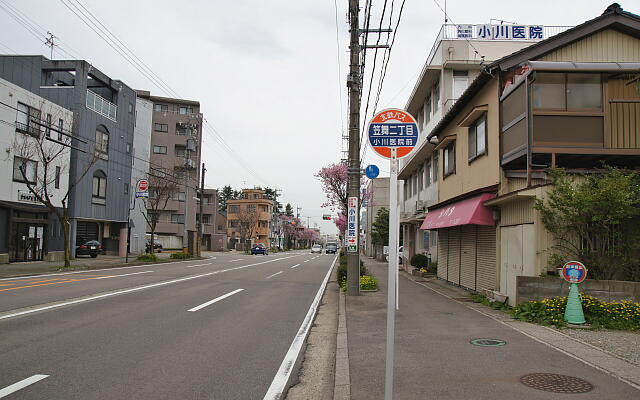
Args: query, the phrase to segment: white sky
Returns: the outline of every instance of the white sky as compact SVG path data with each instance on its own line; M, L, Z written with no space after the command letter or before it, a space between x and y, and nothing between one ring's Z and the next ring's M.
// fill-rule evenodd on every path
M345 82L348 66L347 0L337 0L339 43L337 48L334 0L204 1L124 0L79 0L87 7L158 75L184 98L200 101L202 112L228 144L259 177L250 174L208 134L204 134L203 161L207 164L206 186L219 188L229 183L236 188L268 185L282 190L282 202L302 207L301 214L330 234L336 231L332 223L321 220L321 214L330 212L320 206L325 200L320 184L312 175L321 167L340 159L342 130L347 128L347 90ZM167 95L125 61L65 6L62 0L0 0L1 7L8 2L61 39L64 48L91 62L112 78L122 80L133 88L149 90L156 95ZM378 108L404 107L443 20L443 14L433 0L406 0ZM452 23L487 23L493 18L525 24L558 25L576 25L601 14L612 1L576 0L543 0L524 2L449 0L446 7ZM20 54L49 54L48 48L0 9L0 53L10 53L5 45ZM370 163L379 165L383 176L388 174L387 162L368 151L363 167ZM373 0L371 27L377 27L384 0ZM368 51L366 89L373 62L373 51ZM394 20L402 0L394 0ZM633 7L632 1L623 2L622 6ZM640 6L626 10L639 13ZM382 64L379 52L376 71ZM387 13L393 1L387 0ZM338 72L338 54L342 68ZM379 80L374 78L374 92Z

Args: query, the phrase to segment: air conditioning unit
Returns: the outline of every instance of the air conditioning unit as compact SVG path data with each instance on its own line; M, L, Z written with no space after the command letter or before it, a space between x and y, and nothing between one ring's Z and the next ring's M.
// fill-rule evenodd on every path
M424 212L426 207L425 201L423 200L417 200L415 206L416 213L417 212Z

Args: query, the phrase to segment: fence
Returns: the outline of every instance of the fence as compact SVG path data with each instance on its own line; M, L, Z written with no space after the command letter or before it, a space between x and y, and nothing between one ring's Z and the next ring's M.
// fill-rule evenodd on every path
M567 296L570 284L559 277L539 277L517 276L516 305L524 302L559 296ZM612 301L631 300L635 302L640 302L640 282L605 280L586 280L579 285L581 293L590 295L604 301Z

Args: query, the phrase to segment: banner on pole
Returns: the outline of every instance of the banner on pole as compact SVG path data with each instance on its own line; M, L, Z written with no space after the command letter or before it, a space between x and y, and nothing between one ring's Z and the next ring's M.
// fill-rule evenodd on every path
M347 252L354 253L358 252L358 197L348 197L348 204L347 227L346 233L347 247Z

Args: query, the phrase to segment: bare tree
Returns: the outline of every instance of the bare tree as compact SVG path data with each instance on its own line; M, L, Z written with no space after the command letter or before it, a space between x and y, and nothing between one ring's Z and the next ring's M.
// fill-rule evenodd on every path
M72 138L78 136L54 126L52 122L63 118L62 112L54 110L51 106L51 120L43 120L39 118L40 112L34 113L28 112L26 125L17 127L23 133L15 137L13 147L16 156L20 158L18 162L18 168L30 193L52 213L56 216L63 229L64 263L65 268L70 267L71 252L70 245L70 219L68 203L70 193L85 176L98 159L98 155L93 146L89 146L89 152L75 148L78 153L78 162L85 162L82 170L73 179L69 176L70 164L68 157L72 147ZM69 177L66 190L60 199L60 206L56 205L58 199L54 195L63 177ZM44 106L44 101L39 106L40 111Z
M160 212L165 210L169 200L178 192L179 186L174 177L167 174L156 169L153 169L149 174L149 198L143 200L143 204L146 210L141 210L151 232L149 251L153 253L156 228L160 217Z
M244 250L247 251L247 240L251 238L256 230L258 223L258 214L256 209L251 209L245 208L241 209L238 215L239 229L240 237L244 247Z

